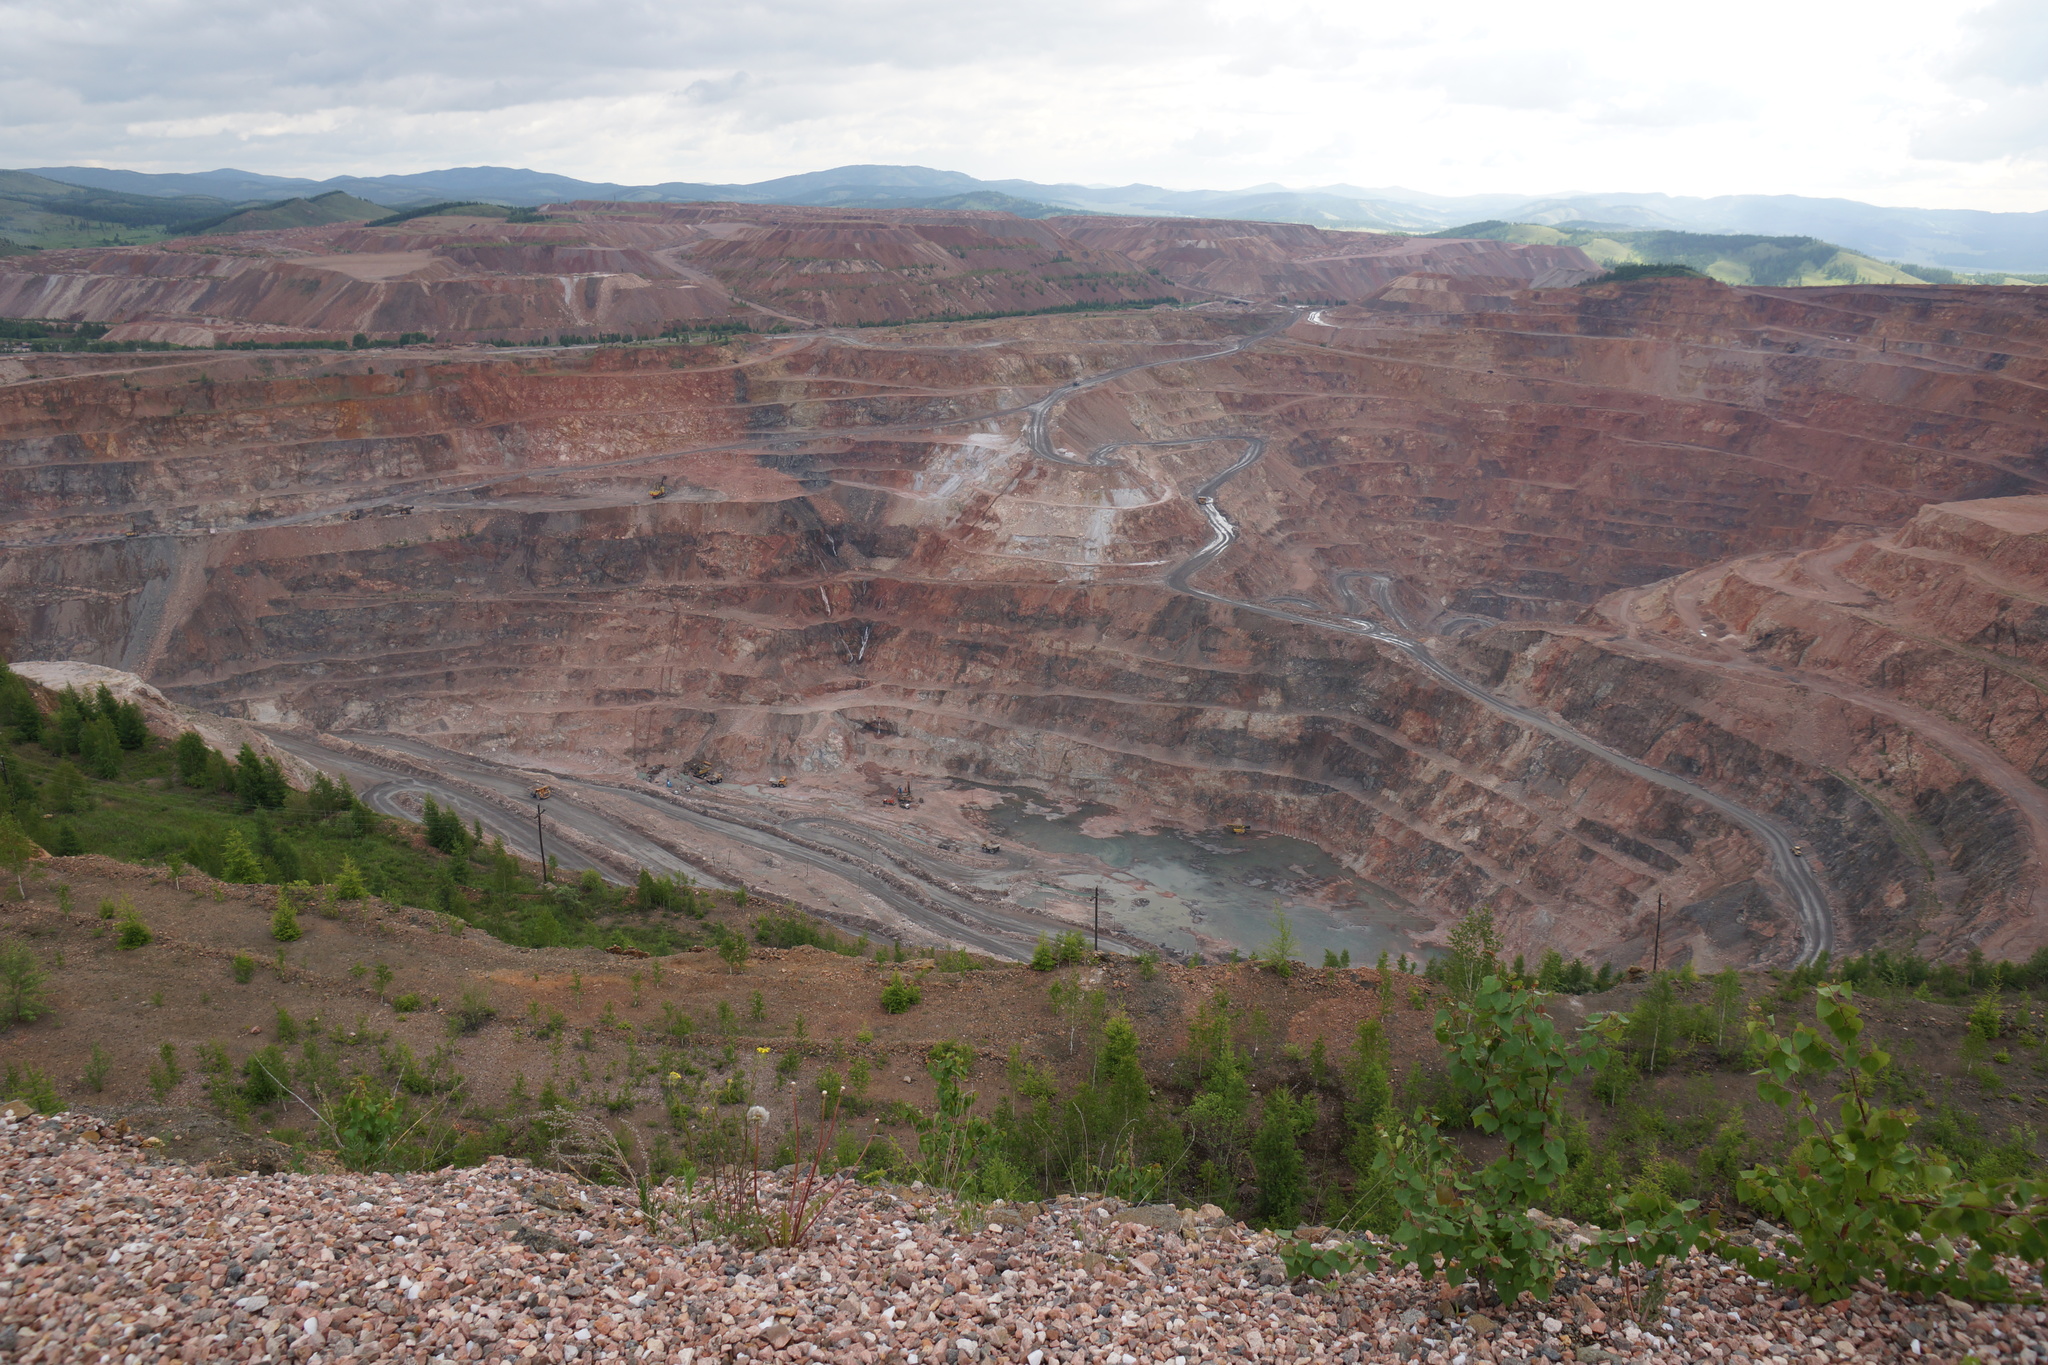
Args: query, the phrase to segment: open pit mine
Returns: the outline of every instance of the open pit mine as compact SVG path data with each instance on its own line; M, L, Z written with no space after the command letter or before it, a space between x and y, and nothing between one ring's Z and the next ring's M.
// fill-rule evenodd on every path
M1284 913L1302 952L1423 953L1469 908L1492 905L1512 951L1644 964L1778 965L1883 946L2020 958L2048 941L2048 387L2048 290L1976 287L1732 288L1697 279L1604 284L1576 249L1325 232L1290 225L693 205L575 204L528 223L440 216L0 260L0 315L108 324L110 337L208 347L424 332L428 344L381 350L262 349L0 355L0 646L31 677L117 669L167 704L225 717L400 814L432 795L526 852L627 876L642 865L745 886L871 934L1026 956L1038 934L1102 924L1104 946L1209 954L1258 948ZM561 346L606 332L638 343Z

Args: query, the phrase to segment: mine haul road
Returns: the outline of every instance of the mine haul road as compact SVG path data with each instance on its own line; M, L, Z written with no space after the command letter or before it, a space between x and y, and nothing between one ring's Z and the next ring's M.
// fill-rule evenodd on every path
M1211 538L1166 574L1166 585L1191 597L1307 627L1368 639L1389 648L1440 683L1529 728L1580 749L1617 769L1698 802L1754 835L1766 852L1777 884L1793 911L1802 936L1798 963L1834 950L1834 925L1825 890L1810 866L1793 852L1794 831L1724 795L1613 749L1559 719L1502 698L1441 662L1420 638L1373 620L1232 598L1195 585L1194 576L1220 558L1240 537L1237 526L1214 501L1220 490L1267 452L1266 438L1250 433L1213 432L1188 437L1100 446L1082 457L1058 449L1055 438L1059 408L1070 398L1133 373L1229 356L1269 340L1303 317L1304 309L1291 309L1271 324L1219 348L1116 366L1062 385L1026 406L932 424L947 427L1023 413L1026 447L1041 461L1079 467L1103 467L1118 448L1244 443L1244 453L1189 493L1211 529ZM1048 917L961 896L943 886L943 859L862 825L859 842L837 835L818 818L790 819L765 810L749 820L645 789L544 773L559 793L548 802L548 818L618 856L607 861L570 846L553 850L564 867L594 866L622 878L638 866L706 878L703 866L574 796L579 788L624 799L677 826L719 834L829 874L879 899L933 934L1005 958L1021 956L1038 934L1072 927ZM303 731L273 730L278 743L319 766L349 774L375 809L407 816L397 799L430 795L470 819L480 819L524 857L538 857L538 847L524 805L535 775L393 735L352 735L350 750L340 750ZM1361 611L1350 583L1370 579L1381 608L1395 625L1407 624L1390 594L1390 575L1353 571L1332 583L1350 612ZM353 750L355 745L386 749L409 761L382 765ZM868 345L864 340L820 333L806 339ZM861 842L885 847L883 859ZM439 771L460 782L437 781Z
M1439 660L1423 641L1373 621L1351 616L1324 616L1226 596L1193 585L1193 576L1217 560L1239 537L1238 529L1214 499L1222 488L1265 455L1266 439L1249 433L1209 433L1199 437L1127 444L1151 446L1244 442L1246 451L1227 467L1199 484L1191 495L1213 531L1210 540L1167 573L1166 582L1173 590L1216 604L1314 628L1362 637L1392 648L1437 681L1530 728L1568 744L1634 776L1701 803L1754 835L1767 852L1775 880L1791 905L1803 939L1796 962L1803 964L1834 950L1833 917L1824 888L1810 866L1792 851L1797 836L1782 824L1719 793L1604 745L1561 720L1502 698ZM1027 409L1026 438L1035 457L1060 464L1100 466L1118 446L1102 446L1084 460L1057 451L1053 436L1058 406L1077 392L1138 371L1230 355L1274 336L1302 314L1296 309L1279 322L1216 352L1125 365L1058 389ZM1359 572L1338 576L1337 587L1350 610L1360 610L1348 584L1356 578L1375 579L1383 610L1397 623L1403 620L1388 591L1389 575Z
M658 873L684 873L700 884L725 885L717 874L638 824L629 824L590 803L589 795L609 796L644 808L653 824L678 826L676 833L711 833L809 867L873 896L935 937L1002 959L1028 957L1038 936L1071 930L1071 923L1012 907L972 900L936 883L946 868L972 872L868 826L812 815L791 817L721 797L735 808L728 813L653 788L511 767L400 736L361 732L327 737L302 731L262 727L278 745L322 770L347 776L367 805L383 813L416 820L418 799L428 796L503 839L508 850L538 862L539 848L529 792L542 779L554 788L541 812L550 830L566 830L617 855L600 861L558 837L547 849L566 870L594 869L616 881L629 881L642 866ZM1105 932L1120 947L1143 949L1154 945ZM886 861L905 871L893 874L881 865Z

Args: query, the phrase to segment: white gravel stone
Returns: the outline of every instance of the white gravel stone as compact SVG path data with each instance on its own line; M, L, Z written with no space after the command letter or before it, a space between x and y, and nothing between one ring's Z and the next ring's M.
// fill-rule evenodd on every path
M0 1128L0 1359L16 1362L127 1361L454 1362L678 1362L682 1365L978 1365L991 1360L1040 1365L1367 1365L1541 1361L1546 1346L1582 1360L1772 1362L1776 1359L2048 1358L2048 1316L2030 1307L1917 1304L1868 1292L1822 1310L1797 1303L1706 1255L1672 1268L1668 1317L1648 1333L1626 1319L1624 1295L1592 1273L1539 1309L1492 1307L1466 1332L1462 1305L1412 1273L1364 1269L1325 1285L1276 1284L1279 1240L1204 1210L1165 1230L1111 1217L1122 1204L1077 1196L1015 1207L1016 1223L957 1208L938 1190L844 1187L804 1248L759 1250L644 1226L626 1191L584 1186L510 1160L432 1173L210 1178L119 1135L81 1141L96 1121L69 1116ZM779 1200L788 1182L764 1174L764 1198Z

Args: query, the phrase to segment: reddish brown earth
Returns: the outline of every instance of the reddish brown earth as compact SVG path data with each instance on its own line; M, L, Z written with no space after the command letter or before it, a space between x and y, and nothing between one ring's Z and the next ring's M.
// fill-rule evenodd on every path
M209 346L221 341L322 339L424 332L443 340L529 340L599 333L655 336L676 323L744 321L846 324L1216 297L1362 299L1412 270L1501 277L1500 288L1576 282L1595 272L1577 249L1397 238L1281 226L1131 219L1029 221L996 212L929 212L736 205L645 205L590 202L554 207L544 223L518 224L457 214L424 217L380 229L348 224L192 238L144 247L47 252L0 261L0 316L113 323L111 338ZM1180 234L1207 234L1192 246Z
M176 700L270 723L410 734L459 750L599 777L702 756L749 783L782 772L865 805L895 781L957 776L1107 803L1125 824L1211 828L1233 817L1311 839L1441 923L1482 900L1499 908L1513 946L1646 959L1661 896L1664 961L1789 961L1807 941L1758 837L1709 808L1447 688L1397 650L1331 627L1346 616L1382 620L1496 693L1744 806L1790 834L1826 891L1837 953L1889 942L2023 954L2045 940L2038 846L2044 581L2036 520L2048 474L2043 291L1938 287L1747 290L1689 281L1514 292L1488 277L1414 272L1357 306L1285 317L1230 306L793 336L723 346L524 352L47 357L0 360L0 640L13 657L86 659L136 670ZM1239 538L1184 594L1165 577L1212 534L1193 490L1246 452L1255 437L1265 454L1216 493ZM1033 455L1022 409L1072 381L1165 360L1066 396L1047 424L1063 465Z
M1466 281L1488 279L1502 295L1522 288L1576 284L1599 273L1577 248L1527 246L1484 240L1457 240L1324 230L1303 225L1222 220L1166 220L1141 218L1075 217L1049 220L1076 243L1117 252L1183 286L1241 299L1336 303L1374 298L1409 275L1435 275Z

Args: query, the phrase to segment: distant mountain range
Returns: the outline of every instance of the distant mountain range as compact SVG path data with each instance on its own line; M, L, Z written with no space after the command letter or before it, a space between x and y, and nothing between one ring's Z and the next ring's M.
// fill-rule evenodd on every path
M403 208L435 202L473 200L523 206L578 199L660 202L721 201L859 207L998 208L1032 218L1075 212L1296 222L1325 227L1428 233L1482 219L1559 227L1816 237L1874 258L1966 271L2048 272L2048 214L1880 207L1850 200L1781 195L1690 197L1632 193L1438 196L1397 187L1378 190L1338 184L1300 191L1271 183L1238 190L1171 190L1140 184L1112 187L980 179L962 173L910 166L849 166L744 184L676 182L639 186L597 182L523 169L472 166L406 175L311 180L231 170L162 174L80 167L46 167L0 177L33 177L94 192L65 209L82 218L99 206L114 213L103 221L134 226L150 214L144 200L177 200L176 216L155 214L163 224L218 216L249 205L341 193L376 205Z

